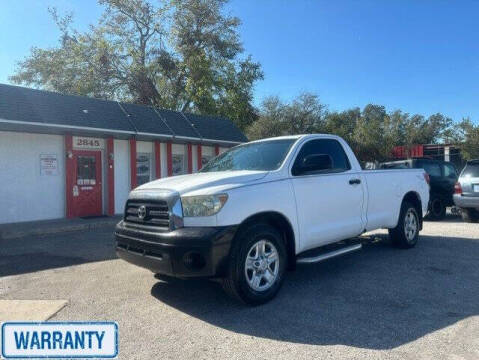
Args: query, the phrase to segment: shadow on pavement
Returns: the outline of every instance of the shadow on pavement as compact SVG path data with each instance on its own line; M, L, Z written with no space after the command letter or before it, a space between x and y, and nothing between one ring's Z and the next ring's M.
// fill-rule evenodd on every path
M432 220L426 217L424 220L425 222L436 223L443 223L441 222L448 223L464 223L460 214L454 214L448 211L444 219L438 221Z
M365 245L363 251L337 258L319 264L299 266L297 270L289 273L282 289L275 300L265 305L253 308L240 305L228 298L217 283L210 281L185 281L159 282L152 287L151 294L159 300L181 311L213 325L241 334L297 343L323 345L338 344L373 349L391 349L412 341L466 318L479 314L479 265L479 241L454 237L439 237L422 236L416 248L408 250L394 249L385 241Z
M32 236L18 239L4 240L0 240L0 277L4 276L21 274L44 270L81 264L91 262L115 259L117 258L114 248L113 232L113 228L107 228L99 230L91 230L50 235L42 237L40 236Z

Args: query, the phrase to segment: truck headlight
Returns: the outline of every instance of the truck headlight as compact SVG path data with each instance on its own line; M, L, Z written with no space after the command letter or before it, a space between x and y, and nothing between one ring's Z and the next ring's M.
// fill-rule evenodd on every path
M228 199L228 194L219 194L217 195L207 195L189 196L181 197L181 199L183 210L183 217L195 217L210 216L214 215L219 212Z

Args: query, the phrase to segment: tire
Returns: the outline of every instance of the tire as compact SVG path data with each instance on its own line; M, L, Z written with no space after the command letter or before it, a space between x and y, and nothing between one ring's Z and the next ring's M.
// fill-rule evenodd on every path
M418 240L419 236L420 220L416 207L411 203L407 201L403 201L401 207L400 214L397 226L393 229L389 229L389 236L394 246L405 249L414 247Z
M479 222L479 211L475 209L471 208L461 208L461 215L463 219L465 222L474 223Z
M265 303L271 300L281 288L285 276L287 265L287 255L285 243L279 231L275 228L267 224L257 223L249 226L240 232L235 240L231 250L226 277L222 281L224 290L232 297L248 305L257 305ZM273 261L275 257L277 260Z
M431 198L429 205L428 218L431 220L435 221L439 221L444 219L446 215L446 208L445 204L443 200L440 196L436 195L432 195Z

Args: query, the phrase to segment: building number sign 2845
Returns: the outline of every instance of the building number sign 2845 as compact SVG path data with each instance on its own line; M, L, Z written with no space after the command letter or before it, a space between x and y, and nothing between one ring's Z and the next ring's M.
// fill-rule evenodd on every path
M100 147L100 141L97 139L79 138L77 138L77 141L76 146L81 147Z
M94 138L86 137L74 137L73 142L73 144L75 148L86 149L99 149L103 148L103 139Z

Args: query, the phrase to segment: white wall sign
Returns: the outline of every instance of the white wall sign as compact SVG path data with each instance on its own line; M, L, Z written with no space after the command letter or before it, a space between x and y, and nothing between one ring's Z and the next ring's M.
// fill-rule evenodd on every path
M73 148L75 149L92 150L99 150L104 148L104 139L98 138L85 137L81 137L73 136Z
M45 176L52 175L58 175L58 166L57 155L55 154L40 154L40 174Z

